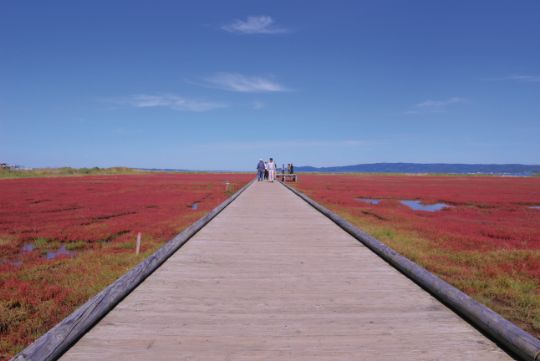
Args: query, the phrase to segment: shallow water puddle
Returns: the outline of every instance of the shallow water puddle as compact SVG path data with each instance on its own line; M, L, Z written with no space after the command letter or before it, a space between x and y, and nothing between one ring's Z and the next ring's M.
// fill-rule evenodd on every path
M530 206L529 208L533 209L537 209L540 210L540 205L536 206Z
M423 204L422 201L416 200L401 200L400 203L416 211L422 211L435 212L440 211L443 209L451 207L450 205L443 203L427 204Z
M54 259L60 256L69 256L67 257L73 256L77 253L66 249L64 245L63 245L56 251L47 251L46 259L50 260Z
M199 206L199 202L195 202L191 204L191 209L193 210L197 210Z
M28 243L24 244L21 248L21 251L24 252L32 252L34 249L34 244L30 243Z
M23 261L19 259L10 260L6 259L0 259L0 265L6 264L9 265L16 267L20 267L23 265Z
M364 198L357 198L357 202L358 201L374 205L376 205L380 203L380 199Z

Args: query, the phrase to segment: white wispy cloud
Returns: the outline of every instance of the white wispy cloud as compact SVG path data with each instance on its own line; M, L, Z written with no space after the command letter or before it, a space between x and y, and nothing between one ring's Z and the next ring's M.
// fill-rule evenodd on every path
M302 149L311 148L350 148L370 146L376 143L375 141L371 140L353 139L345 140L312 140L299 139L295 140L258 141L215 142L211 143L201 144L197 146L199 149L207 151L240 150L267 149L294 149L298 148Z
M236 19L232 23L222 26L223 30L233 33L246 34L274 34L285 33L289 30L280 26L275 25L274 20L269 16L249 16L246 20L242 20Z
M254 76L248 76L237 73L218 73L213 76L204 79L203 85L210 87L236 92L254 93L273 92L279 92L288 91L288 89L271 78L270 77Z
M458 104L462 104L467 102L466 99L459 97L453 97L443 100L428 100L418 103L414 105L403 113L407 114L435 113L446 112L448 107Z
M517 74L513 74L503 79L508 80L510 80L522 82L540 82L540 75L533 75Z
M260 101L255 101L254 103L253 101L252 107L253 105L253 109L258 110L262 109L266 106L265 103L264 103Z
M509 81L525 83L535 83L540 82L540 75L526 74L514 74L506 76L500 77L486 78L482 80L489 81Z
M176 110L196 112L203 112L226 107L228 106L223 103L187 98L182 96L171 94L163 94L155 95L142 94L131 96L120 101L120 102L139 108L148 108L159 107L168 108Z

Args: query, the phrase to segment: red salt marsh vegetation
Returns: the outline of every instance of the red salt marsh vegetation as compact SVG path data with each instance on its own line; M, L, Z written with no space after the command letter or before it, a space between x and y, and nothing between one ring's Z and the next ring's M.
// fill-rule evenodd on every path
M538 337L540 333L540 208L540 177L441 176L353 175L302 175L296 187L301 191L358 226L404 255L428 269ZM429 210L418 210L427 205Z
M247 174L139 174L125 175L9 179L0 180L0 359L5 359L13 355L57 323L88 299L146 257L168 240L230 196L232 189L238 190L254 176ZM138 232L142 232L142 249L140 255L135 255L135 239ZM233 183L227 192L225 182Z

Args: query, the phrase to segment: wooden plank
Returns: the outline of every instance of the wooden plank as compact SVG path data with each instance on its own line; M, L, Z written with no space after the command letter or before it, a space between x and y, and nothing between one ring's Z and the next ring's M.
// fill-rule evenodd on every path
M64 360L112 359L119 360L173 359L178 360L363 360L397 359L404 360L509 360L509 356L483 335L324 216L277 183L255 182L235 201L216 217L120 303L63 356Z
M489 308L485 306L425 269L356 227L338 215L324 207L302 193L291 187L284 185L290 190L311 205L361 242L375 253L401 272L468 320L474 325L503 345L509 350L525 360L530 360L534 361L540 359L540 340L528 333Z
M13 358L13 360L55 360L63 353L116 305L168 259L173 254L198 231L230 204L250 185L248 184L213 210L191 225L143 261L88 301ZM138 243L140 246L140 237Z

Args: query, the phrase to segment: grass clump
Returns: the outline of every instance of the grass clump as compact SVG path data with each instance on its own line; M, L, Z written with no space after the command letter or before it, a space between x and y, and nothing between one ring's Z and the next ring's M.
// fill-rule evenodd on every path
M143 173L146 171L131 168L123 167L99 168L100 167L84 168L60 167L62 168L44 168L22 169L16 168L0 169L0 178L21 178L44 177L72 176L93 175L108 175L131 174L136 174Z

